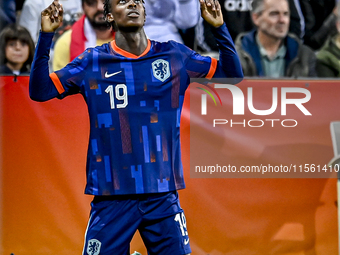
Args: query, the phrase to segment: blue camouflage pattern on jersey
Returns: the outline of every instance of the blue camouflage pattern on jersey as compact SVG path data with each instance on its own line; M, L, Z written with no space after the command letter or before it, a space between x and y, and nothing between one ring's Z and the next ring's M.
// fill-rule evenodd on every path
M150 48L145 55L134 58L124 56L121 52L116 51L112 43L89 49L64 68L55 72L65 90L59 97L63 97L80 92L86 101L90 118L90 133L87 160L87 181L85 193L95 195L137 194L166 192L184 188L183 170L181 161L180 142L180 118L185 92L190 82L190 77L205 77L211 70L211 57L203 57L185 46L172 41L165 43L149 41Z

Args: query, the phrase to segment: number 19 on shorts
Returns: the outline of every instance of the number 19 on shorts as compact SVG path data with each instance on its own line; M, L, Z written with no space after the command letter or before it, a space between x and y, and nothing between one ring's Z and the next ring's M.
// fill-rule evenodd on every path
M188 235L186 223L186 219L184 214L183 212L181 213L176 214L175 218L174 220L178 222L179 225L181 230L182 236L186 236Z

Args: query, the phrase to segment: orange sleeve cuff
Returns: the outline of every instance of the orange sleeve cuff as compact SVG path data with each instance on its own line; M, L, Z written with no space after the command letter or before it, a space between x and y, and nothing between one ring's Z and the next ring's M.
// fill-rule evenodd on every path
M215 58L211 58L211 63L209 71L207 75L206 74L206 78L211 79L213 76L217 68L217 60Z
M52 73L49 75L56 88L60 95L61 94L64 92L65 92L65 90L60 81L58 77L55 73Z

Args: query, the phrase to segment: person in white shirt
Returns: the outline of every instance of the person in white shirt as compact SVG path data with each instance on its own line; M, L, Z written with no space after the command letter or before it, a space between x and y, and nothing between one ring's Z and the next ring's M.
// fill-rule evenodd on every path
M145 0L145 7L147 11L146 23L145 24L144 29L148 38L156 41L165 42L171 40L181 43L184 43L178 30L182 29L185 30L194 27L198 23L200 16L199 1L195 0L168 0L164 1L156 0Z
M20 17L19 24L27 29L30 33L34 43L37 43L39 33L41 25L41 19L40 21L41 14L41 10L45 9L51 4L51 0L25 0ZM82 5L81 0L59 0L64 9L64 18L66 22L68 19L72 19L72 17L80 17L82 13Z

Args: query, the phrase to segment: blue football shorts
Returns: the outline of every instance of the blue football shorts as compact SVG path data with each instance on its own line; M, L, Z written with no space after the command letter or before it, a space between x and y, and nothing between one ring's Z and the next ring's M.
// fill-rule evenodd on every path
M140 234L147 249L149 255L182 255L191 253L188 235L184 213L180 205L177 191L164 193L132 195L102 196L96 196L91 204L91 212L85 236L85 241L83 255L125 255L130 254L130 243L136 231L139 230Z

